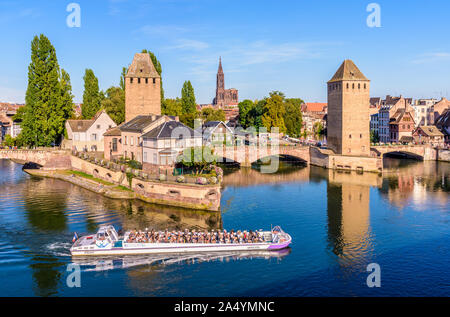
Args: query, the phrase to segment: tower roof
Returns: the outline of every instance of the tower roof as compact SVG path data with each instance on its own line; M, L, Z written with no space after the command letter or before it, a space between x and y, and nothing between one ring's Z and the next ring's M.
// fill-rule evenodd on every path
M335 74L329 82L334 82L346 80L348 80L369 81L362 73L354 63L353 61L348 59L343 62Z
M222 65L221 61L221 57L220 56L219 61L218 73L223 73Z
M149 77L156 78L160 77L154 66L148 53L136 53L133 59L132 63L128 69L126 77Z

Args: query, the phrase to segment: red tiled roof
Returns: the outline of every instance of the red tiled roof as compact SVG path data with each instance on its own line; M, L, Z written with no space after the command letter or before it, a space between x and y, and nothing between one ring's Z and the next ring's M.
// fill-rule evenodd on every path
M304 109L304 111L311 112L326 112L327 107L327 103L306 103L306 105Z

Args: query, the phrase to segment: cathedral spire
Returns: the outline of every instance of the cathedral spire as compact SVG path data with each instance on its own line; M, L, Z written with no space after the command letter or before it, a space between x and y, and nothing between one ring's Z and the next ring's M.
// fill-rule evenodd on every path
M219 57L219 64L218 73L223 73L222 65L221 61L221 57Z

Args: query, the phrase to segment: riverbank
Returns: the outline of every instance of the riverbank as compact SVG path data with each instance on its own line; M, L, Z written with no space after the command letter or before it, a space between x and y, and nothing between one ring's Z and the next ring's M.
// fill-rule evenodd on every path
M137 198L135 193L129 189L125 187L116 185L96 178L88 174L83 175L77 171L65 170L49 171L37 169L24 169L24 173L25 172L33 176L52 178L63 180L91 191L109 198L116 199L135 199Z

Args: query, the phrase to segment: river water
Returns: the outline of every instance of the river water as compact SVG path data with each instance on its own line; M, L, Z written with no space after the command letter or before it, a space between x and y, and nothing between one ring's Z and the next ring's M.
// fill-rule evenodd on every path
M111 200L60 180L34 178L23 172L21 166L6 160L0 160L0 296L388 296L450 296L450 164L386 159L383 175L370 174L340 173L319 168L284 165L277 174L262 174L253 169L229 170L224 179L221 214L181 210L135 202ZM136 256L72 260L68 252L74 232L91 233L104 223L125 229L207 228L244 229L266 229L278 224L294 238L290 249L277 253L202 254L186 256ZM381 288L369 288L366 283L369 263L379 263L381 274ZM81 287L68 287L66 280L69 274L67 268L73 261L81 267Z

